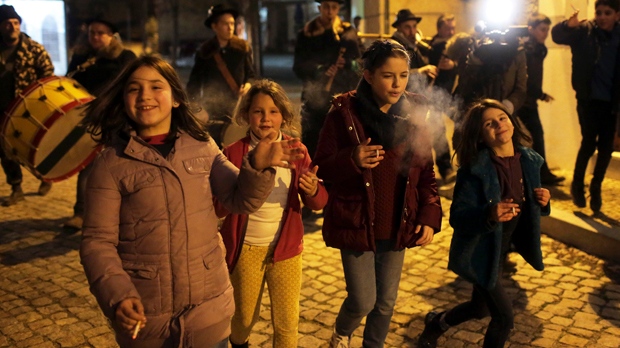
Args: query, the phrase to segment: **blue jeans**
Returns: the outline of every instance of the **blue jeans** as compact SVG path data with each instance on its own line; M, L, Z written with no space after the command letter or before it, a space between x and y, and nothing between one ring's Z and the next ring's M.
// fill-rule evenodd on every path
M392 251L393 241L377 241L377 252L358 252L350 250L341 250L341 255L346 283L347 295L337 317L335 328L338 335L350 336L359 325L362 319L367 316L363 339L363 347L383 347L384 342L387 335L397 295L405 253L406 250Z

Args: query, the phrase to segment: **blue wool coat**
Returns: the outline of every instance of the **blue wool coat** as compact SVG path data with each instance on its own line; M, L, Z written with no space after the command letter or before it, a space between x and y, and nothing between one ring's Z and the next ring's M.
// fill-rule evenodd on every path
M489 149L482 149L470 167L458 169L453 201L450 210L450 223L454 230L450 250L448 268L466 280L489 289L493 288L498 280L501 257L501 248L503 228L503 223L490 223L488 219L490 208L501 201L501 195L498 175L490 157L491 153ZM544 267L542 260L540 221L541 215L550 215L550 203L544 208L539 205L534 196L534 188L541 187L540 176L540 168L543 162L543 158L530 148L520 147L516 150L521 153L521 162L525 193L525 201L522 206L521 215L518 225L512 236L512 241L517 251L535 269L541 271Z

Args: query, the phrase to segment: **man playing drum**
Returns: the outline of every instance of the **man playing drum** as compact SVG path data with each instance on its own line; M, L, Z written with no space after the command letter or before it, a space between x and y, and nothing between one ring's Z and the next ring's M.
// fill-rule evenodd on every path
M54 68L50 58L44 47L20 31L21 18L16 12L13 6L7 5L0 5L0 12L0 110L4 111L16 96L32 83L41 78L54 75ZM25 199L21 186L22 178L22 171L19 163L6 157L4 150L0 150L1 164L7 178L7 183L12 186L12 192L8 199L3 202L2 206L10 206ZM38 190L39 195L46 195L51 188L51 183L42 181Z
M231 117L239 97L247 92L255 75L252 59L252 52L250 46L245 40L234 36L235 21L238 16L238 10L224 5L216 5L211 8L208 18L204 22L206 27L212 29L215 34L214 38L206 42L200 47L195 56L195 63L191 71L187 87L187 91L192 101L202 104L209 114L210 122L209 133L219 147L222 147L222 132L231 121Z

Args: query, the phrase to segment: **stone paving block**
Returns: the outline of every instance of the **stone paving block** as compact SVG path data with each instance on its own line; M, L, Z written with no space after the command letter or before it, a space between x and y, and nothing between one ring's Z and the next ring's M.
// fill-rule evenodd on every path
M564 335L560 338L560 342L574 346L580 347L584 347L588 344L588 340L587 339L568 334Z
M599 346L604 347L612 347L616 348L620 346L620 337L611 335L603 334L596 342Z

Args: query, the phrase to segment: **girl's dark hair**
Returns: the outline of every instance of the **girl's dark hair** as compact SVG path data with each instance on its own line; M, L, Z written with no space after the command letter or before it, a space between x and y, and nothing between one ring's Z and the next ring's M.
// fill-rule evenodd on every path
M254 82L248 91L239 101L235 109L233 118L238 125L249 125L249 113L252 102L255 96L260 93L270 96L282 115L283 119L282 130L289 133L297 132L297 125L298 121L292 104L284 89L277 82L267 79L261 79Z
M620 1L616 0L596 0L594 6L595 4L595 8L601 5L604 5L609 7L618 12L620 11Z
M135 124L126 113L124 102L125 87L131 75L138 69L142 67L149 67L156 70L170 84L173 100L180 104L177 108L172 108L171 124L168 139L173 139L179 131L184 131L195 139L205 141L209 139L204 126L194 115L190 108L190 104L181 82L174 68L163 59L153 56L144 56L135 60L124 68L124 69L112 82L108 84L98 97L87 105L87 113L83 122L87 129L98 143L108 145L112 143L123 133L132 128L137 129Z
M462 132L461 142L456 146L455 153L457 159L460 167L469 167L475 159L481 149L486 148L486 144L482 140L481 132L483 125L483 115L486 110L491 108L500 109L508 116L514 127L514 132L512 138L513 143L515 147L526 145L531 139L521 128L519 124L502 103L496 100L490 99L483 99L472 104L466 113L460 127Z
M381 40L381 39L373 42L370 46L364 53L362 56L363 64L363 68L370 71L372 73L386 62L388 58L401 58L406 60L409 67L410 58L405 48L399 43L393 40L387 39Z

